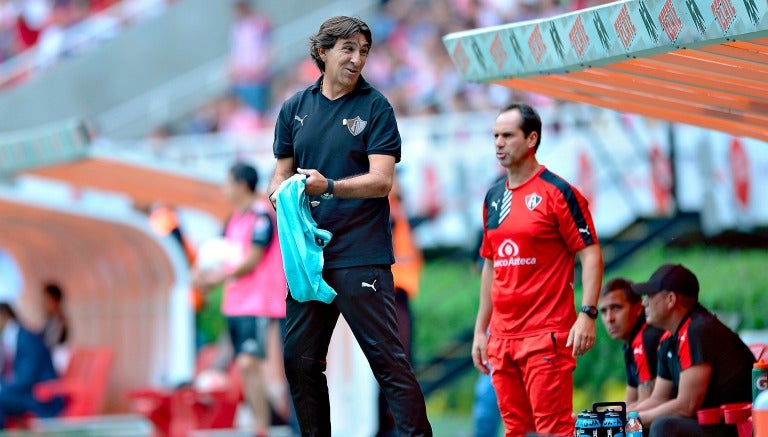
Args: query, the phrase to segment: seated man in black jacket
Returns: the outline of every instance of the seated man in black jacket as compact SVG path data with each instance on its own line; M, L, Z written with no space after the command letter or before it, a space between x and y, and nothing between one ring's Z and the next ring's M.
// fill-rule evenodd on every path
M666 330L658 350L658 371L655 386L650 398L635 407L643 424L650 427L650 436L674 437L679 436L738 436L734 425L699 426L696 414L699 409L717 407L728 403L749 402L751 398L751 370L755 360L752 353L739 337L698 302L699 284L695 274L681 265L668 264L661 267L653 274L648 282L633 285L633 291L645 296L644 305L648 323Z

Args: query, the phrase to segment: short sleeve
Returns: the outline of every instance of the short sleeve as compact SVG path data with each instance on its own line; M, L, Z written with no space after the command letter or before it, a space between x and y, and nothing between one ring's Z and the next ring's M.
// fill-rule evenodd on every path
M367 155L378 154L389 155L395 157L396 162L399 162L401 157L401 139L393 109L382 95L376 103L377 108L374 113L373 119L370 122L370 129L366 144Z
M646 382L654 379L657 375L658 355L658 348L660 339L664 331L663 330L647 325L646 326L642 333L642 337L644 356L644 371L639 373L640 379L640 383Z
M488 236L488 195L486 192L485 199L483 203L483 234L482 239L480 242L480 249L479 253L482 258L489 259L493 259L493 249L491 246L491 240Z
M718 346L710 340L716 337L707 332L707 325L701 324L692 324L690 318L685 324L678 335L679 347L679 355L681 370L685 370L693 366L714 361L713 352L713 348Z
M273 234L274 225L271 216L265 212L259 212L254 219L254 222L252 234L252 244L263 247L267 247L271 242Z
M561 191L564 200L558 205L557 209L559 228L559 232L564 239L570 251L574 253L579 251L590 245L597 243L597 236L586 198L576 189L569 186L570 189Z
M283 104L276 120L273 147L273 154L277 159L293 157L294 155L293 132L291 126L291 109L290 100Z

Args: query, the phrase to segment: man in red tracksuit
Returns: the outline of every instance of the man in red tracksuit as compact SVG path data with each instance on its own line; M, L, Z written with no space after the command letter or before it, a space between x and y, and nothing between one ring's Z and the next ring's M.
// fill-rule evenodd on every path
M602 279L603 263L593 222L584 197L567 182L538 163L535 156L541 137L541 119L534 109L524 104L512 104L501 112L494 125L496 156L508 176L491 187L486 196L483 209L484 231L480 254L485 259L481 280L481 294L472 350L474 365L483 373L491 372L507 437L521 436L530 431L555 435L572 435L574 422L572 416L573 374L575 359L593 347L596 333L597 302ZM574 264L576 255L581 260L583 295L578 316L574 304ZM490 336L485 332L490 325Z

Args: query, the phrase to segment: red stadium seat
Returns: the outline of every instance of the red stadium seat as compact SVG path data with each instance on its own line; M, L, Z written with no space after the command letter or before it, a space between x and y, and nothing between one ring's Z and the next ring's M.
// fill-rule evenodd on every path
M59 417L73 417L97 415L103 412L106 399L110 371L113 358L113 354L111 350L104 348L80 348L74 347L72 351L71 357L65 373L58 379L38 384L33 388L34 396L43 401L52 399L57 396L62 396L65 400L65 408Z
M190 386L169 390L150 388L134 391L128 394L134 411L142 415L152 422L161 436L178 437L186 436L194 430L231 428L234 424L237 407L242 399L241 382L239 372L235 365L230 365L227 373L226 384L223 388L203 391ZM211 365L215 359L217 352L216 346L207 346L199 350L194 371L198 375Z
M751 403L743 403L741 404L734 404L724 405L721 407L723 411L725 423L736 425L739 437L751 437L753 433L751 411L752 407ZM756 360L761 360L768 361L768 344L762 343L754 343L749 345L750 350L754 355Z
M58 417L76 417L97 415L103 412L106 397L113 354L110 350L101 348L73 348L66 371L60 378L36 384L33 388L33 393L36 398L42 401L47 401L59 396L64 397L65 407ZM31 413L20 417L10 417L5 425L7 429L27 429L34 428L34 417Z

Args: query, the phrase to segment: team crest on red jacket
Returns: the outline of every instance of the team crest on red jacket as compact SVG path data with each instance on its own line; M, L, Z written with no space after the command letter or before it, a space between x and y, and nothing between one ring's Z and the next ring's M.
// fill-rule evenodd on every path
M525 196L525 203L527 207L530 211L532 211L539 205L542 200L541 196L534 192L534 193Z
M367 121L363 120L358 116L354 117L356 118L346 120L346 124L350 133L354 136L356 136L362 132L367 125Z

